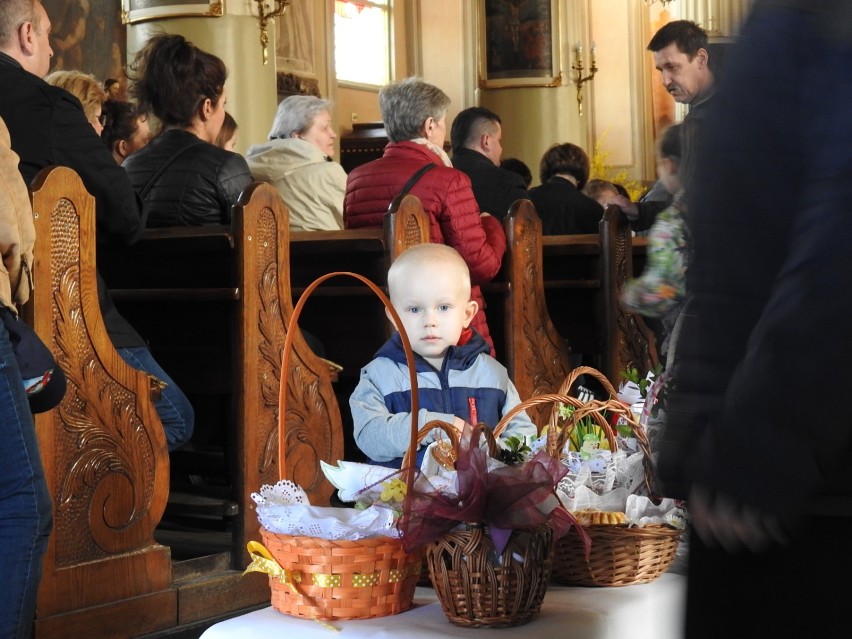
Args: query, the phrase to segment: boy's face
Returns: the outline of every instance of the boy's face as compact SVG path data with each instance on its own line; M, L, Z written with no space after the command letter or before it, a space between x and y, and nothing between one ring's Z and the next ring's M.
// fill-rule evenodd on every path
M414 352L420 355L436 368L440 368L448 348L457 344L463 330L468 327L477 310L477 304L470 300L469 291L465 286L463 275L455 264L444 262L433 262L421 267L408 267L400 276L401 290L392 291L392 304L400 317Z

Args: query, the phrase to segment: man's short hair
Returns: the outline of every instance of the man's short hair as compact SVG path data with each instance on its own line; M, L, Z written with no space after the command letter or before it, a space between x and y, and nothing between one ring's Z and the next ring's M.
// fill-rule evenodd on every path
M657 31L648 44L647 51L657 52L675 43L679 51L687 55L690 60L698 53L699 49L708 49L708 38L705 30L695 23L687 20L676 20L665 25Z
M474 146L481 136L487 133L494 133L497 124L501 124L501 119L496 113L484 107L471 107L461 111L454 120L451 129L451 142L454 153L463 148Z
M32 22L37 30L40 26L39 22L40 17L36 11L36 4L38 0L0 0L0 49L4 49L11 45L13 39L19 27L26 22Z

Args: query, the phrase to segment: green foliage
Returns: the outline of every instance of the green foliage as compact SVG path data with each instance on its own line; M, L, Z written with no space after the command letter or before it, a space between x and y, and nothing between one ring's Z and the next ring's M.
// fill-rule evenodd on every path
M642 398L646 398L649 387L652 381L645 377L640 377L640 373L636 367L629 367L619 374L629 382L635 383L638 387ZM656 365L651 371L653 378L656 379L662 371L661 365Z
M520 436L510 436L502 440L506 448L501 448L498 455L498 459L504 463L510 465L522 462L527 454L532 452L526 440L526 437Z
M583 453L594 448L609 449L609 443L603 430L595 421L592 416L588 415L578 419L575 425L569 436L569 449ZM576 409L571 405L559 404L559 415L562 420L568 420Z

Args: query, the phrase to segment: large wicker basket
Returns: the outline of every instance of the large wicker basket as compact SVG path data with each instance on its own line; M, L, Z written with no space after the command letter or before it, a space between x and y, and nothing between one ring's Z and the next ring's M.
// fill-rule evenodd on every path
M598 586L618 586L645 583L655 580L668 569L675 557L681 531L666 525L648 525L647 526L611 525L588 525L583 527L591 541L588 551L583 539L574 529L556 542L552 575L553 581L565 585ZM547 403L554 404L548 426L548 448L554 455L559 454L567 436L577 420L587 415L592 416L605 432L614 451L616 438L602 415L604 411L621 415L630 426L642 452L645 486L649 495L654 495L653 466L647 437L627 407L617 400L617 393L607 378L594 368L578 367L569 373L559 390L555 394L538 396L522 403L518 408ZM605 401L581 402L569 394L581 375L588 375L597 379L611 396ZM569 403L577 409L562 429L558 428L558 406L555 402Z
M271 602L274 608L289 615L319 620L371 618L403 612L412 606L414 593L422 568L423 551L407 552L400 538L374 537L353 541L324 539L274 533L261 528L261 535L266 548L283 571L280 575L270 576ZM283 354L282 371L288 370L293 337L299 315L308 297L324 280L341 275L354 277L364 283L378 296L395 319L398 327L402 325L388 299L376 285L359 274L335 272L322 276L308 286L295 307L289 323ZM413 353L404 330L400 329L412 384L412 449L417 437L417 387ZM283 421L287 413L286 382L282 381L279 412L279 468L285 468L284 458L286 430ZM404 475L409 488L413 480L413 467Z

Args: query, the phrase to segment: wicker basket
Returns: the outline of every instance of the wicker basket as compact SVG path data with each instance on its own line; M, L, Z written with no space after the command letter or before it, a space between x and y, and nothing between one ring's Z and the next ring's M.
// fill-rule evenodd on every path
M528 622L539 612L549 581L553 562L554 536L552 527L547 523L513 531L501 555L497 556L488 527L479 523L469 523L460 526L425 546L425 552L429 578L448 620L453 624L465 627L505 627L521 625ZM436 427L445 431L454 450L458 449L458 434L452 426L440 421L431 421L418 432L418 441ZM478 425L486 439L490 456L496 456L498 449L495 436L486 425Z
M514 531L507 546L500 557L496 556L493 543L487 529L479 525L468 525L464 529L452 531L426 546L426 558L433 587L447 617L454 624L467 627L504 627L522 625L538 614L548 586L553 559L553 530L549 524L541 524L532 528Z
M412 604L415 587L421 571L422 557L420 553L410 553L405 551L400 540L387 537L375 537L354 541L332 540L272 533L262 528L261 535L265 546L289 577L286 583L277 578L270 577L271 603L276 610L297 617L326 620L370 618L395 614L407 610Z
M261 535L266 548L282 570L280 577L270 575L271 603L276 610L289 615L317 620L373 618L403 612L412 606L414 593L423 566L423 551L406 552L401 539L381 536L352 541L324 539L273 533L261 528ZM397 326L403 326L388 299L376 285L359 274L334 272L319 278L308 287L300 298L289 321L281 371L288 370L293 336L302 307L315 288L329 278L342 275L354 277L368 286L382 301L396 321ZM285 430L283 420L286 415L286 389L282 380L279 413L279 468L285 468ZM413 389L417 388L413 354L404 330L400 329ZM412 450L417 438L417 392L412 392ZM413 468L404 474L409 488L413 481Z
M602 586L618 586L645 583L655 580L668 569L675 557L681 531L665 525L632 526L625 525L591 525L582 527L592 542L587 556L585 543L573 529L555 544L554 560L552 580L563 585ZM617 393L607 378L594 368L580 367L570 372L557 393L535 397L522 403L518 408L559 401L573 405L577 410L561 430L558 426L558 407L554 404L548 426L548 451L557 456L575 422L587 415L591 415L606 433L610 443L611 450L615 450L615 437L602 415L603 411L621 414L629 424L643 454L644 480L649 495L653 495L653 468L647 437L626 406L617 400ZM597 378L611 396L608 400L582 403L570 396L571 389L582 374ZM503 421L510 417L513 412L504 417Z

